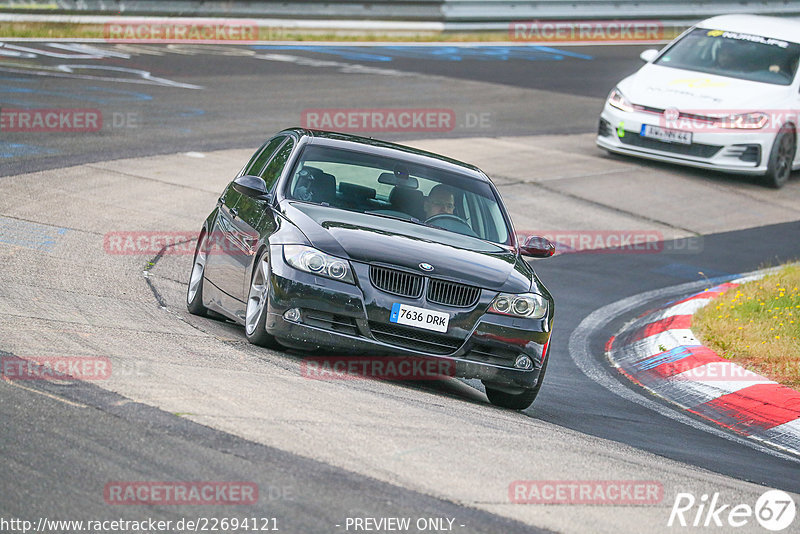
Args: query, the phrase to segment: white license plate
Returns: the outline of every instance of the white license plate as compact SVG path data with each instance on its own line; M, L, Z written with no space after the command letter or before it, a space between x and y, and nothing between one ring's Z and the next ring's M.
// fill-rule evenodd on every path
M395 303L392 307L390 318L390 322L440 332L447 332L449 318L449 314L399 303Z
M684 131L659 127L650 125L642 125L640 136L659 140L664 142L682 144L688 145L692 143L692 133Z

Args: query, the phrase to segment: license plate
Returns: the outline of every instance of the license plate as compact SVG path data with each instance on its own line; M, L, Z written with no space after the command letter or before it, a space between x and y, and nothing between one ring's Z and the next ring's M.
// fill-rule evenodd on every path
M449 314L399 303L395 303L392 307L390 318L390 322L419 328L441 332L447 332L449 318Z
M688 145L692 143L692 133L684 131L659 127L650 125L642 125L640 136L655 139L664 142L671 143L684 144Z

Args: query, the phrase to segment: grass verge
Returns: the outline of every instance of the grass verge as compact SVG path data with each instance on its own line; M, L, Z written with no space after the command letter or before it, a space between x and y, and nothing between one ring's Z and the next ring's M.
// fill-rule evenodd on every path
M259 27L257 41L293 41L372 42L493 42L509 41L508 31L488 32L407 32L401 31L379 32L343 30L331 31L326 30L314 31L304 31L275 27ZM100 24L25 22L2 22L0 26L0 38L33 38L54 39L63 38L86 39L104 39L104 25ZM237 44L237 40L231 40L229 44ZM190 40L185 40L186 44L192 44ZM218 44L227 44L224 40Z
M703 343L724 358L735 362L745 368L800 391L800 265L786 265L779 271L760 280L752 281L730 290L699 311L693 318L692 329Z
M334 30L302 30L277 27L258 27L257 41L281 41L296 42L301 41L336 42L402 42L415 43L506 42L513 40L507 29L492 31L407 31L403 30L389 31L353 30L338 29ZM0 22L0 39L29 38L52 39L64 38L83 39L102 39L106 37L104 24L92 24L65 22ZM677 36L686 28L686 24L678 22L666 25L660 38L665 43ZM538 41L520 40L520 44L547 46L556 46L563 43L558 39ZM136 21L136 16L120 17L120 21ZM237 44L236 40L232 39L228 43ZM647 44L633 41L629 44ZM191 40L187 39L185 44L191 44ZM226 44L225 40L217 44ZM596 43L603 43L602 38Z

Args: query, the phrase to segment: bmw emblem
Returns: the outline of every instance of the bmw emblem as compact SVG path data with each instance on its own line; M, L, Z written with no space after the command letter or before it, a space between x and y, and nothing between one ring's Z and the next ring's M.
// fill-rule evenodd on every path
M422 262L424 263L420 263L419 266L422 270L427 271L429 272L434 270L434 268L431 264Z

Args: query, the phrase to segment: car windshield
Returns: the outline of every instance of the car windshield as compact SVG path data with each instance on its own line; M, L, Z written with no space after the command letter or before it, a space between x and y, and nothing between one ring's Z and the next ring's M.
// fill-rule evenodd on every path
M655 63L659 65L778 85L790 85L796 73L800 56L800 45L782 40L743 33L697 28L687 34L665 52Z
M304 148L285 191L287 198L385 217L397 218L414 223L427 225L500 244L510 244L510 233L497 197L488 183L460 174L416 163L361 152L321 146L309 145Z

